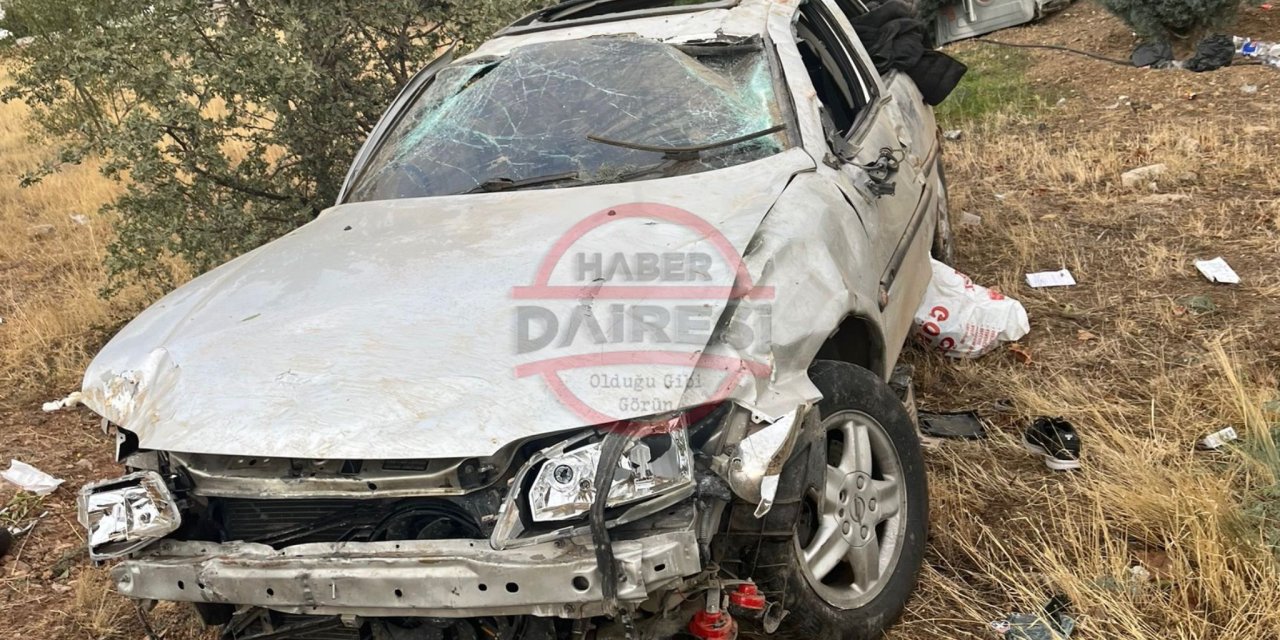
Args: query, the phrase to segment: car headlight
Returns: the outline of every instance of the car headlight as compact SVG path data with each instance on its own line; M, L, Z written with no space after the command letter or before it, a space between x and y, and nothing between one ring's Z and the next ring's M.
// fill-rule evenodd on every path
M174 531L180 526L181 517L177 504L161 476L153 471L142 471L116 479L87 485L81 489L77 501L79 522L88 529L90 557L95 561L122 556L142 548Z
M612 485L608 488L607 507L615 507L639 501L690 483L693 478L693 459L683 415L637 427L641 433L622 451ZM532 519L537 522L559 521L577 517L588 512L599 491L595 484L603 443L596 441L545 459L529 488L528 499Z

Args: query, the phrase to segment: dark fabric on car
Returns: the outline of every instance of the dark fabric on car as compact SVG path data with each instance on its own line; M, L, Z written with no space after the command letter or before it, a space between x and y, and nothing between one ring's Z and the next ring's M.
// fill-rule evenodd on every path
M906 73L915 82L927 104L938 105L949 95L968 69L964 64L940 52L934 51L929 26L915 17L907 4L895 0L875 7L866 13L851 19L855 32L866 48L878 72L884 74L896 70Z

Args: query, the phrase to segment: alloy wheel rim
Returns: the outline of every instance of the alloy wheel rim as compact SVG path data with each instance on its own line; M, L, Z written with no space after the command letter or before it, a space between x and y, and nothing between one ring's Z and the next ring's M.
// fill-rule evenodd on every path
M843 411L824 418L822 426L826 435L827 459L823 485L809 496L815 517L810 535L797 539L804 572L811 585L825 601L842 608L857 608L875 598L893 574L899 558L906 524L907 498L901 462L891 439L877 420L860 411Z

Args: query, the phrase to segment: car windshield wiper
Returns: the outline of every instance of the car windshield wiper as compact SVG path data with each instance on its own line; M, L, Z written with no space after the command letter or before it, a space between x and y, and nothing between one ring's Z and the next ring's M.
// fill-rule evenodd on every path
M626 141L615 140L592 134L587 136L588 140L603 144L643 151L662 153L667 160L689 160L699 158L701 153L706 151L730 146L783 131L787 128L785 124L778 124L766 129L729 139L704 144L678 147L672 146L655 145Z
M492 178L481 182L465 193L499 192L549 184L562 181L579 179L580 171L570 171L562 173L538 176L517 180L509 178Z

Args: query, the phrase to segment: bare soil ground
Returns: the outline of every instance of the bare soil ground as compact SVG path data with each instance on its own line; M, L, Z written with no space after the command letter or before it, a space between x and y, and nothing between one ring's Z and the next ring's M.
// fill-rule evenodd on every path
M981 224L960 226L960 270L1024 302L1034 330L1020 345L1030 360L1004 349L976 361L956 362L912 350L924 409L977 411L993 425L987 442L946 444L928 453L932 502L931 542L919 592L891 638L994 638L986 623L1013 611L1033 611L1056 592L1070 597L1080 638L1239 639L1280 637L1280 505L1280 464L1266 403L1276 400L1280 355L1280 116L1280 70L1238 66L1206 74L1130 69L1071 54L968 43L951 47L962 58L1016 66L1041 104L955 115L946 125L966 134L945 149L953 213L981 215ZM0 635L42 639L140 639L144 635L132 608L83 557L72 495L79 484L114 473L110 443L87 412L40 413L39 404L72 390L88 355L142 300L99 301L100 258L111 224L94 211L115 192L86 166L33 190L16 191L14 177L40 160L43 149L22 148L22 110L10 104L0 111L0 253L0 431L0 464L17 457L67 480L63 488L39 502L0 484L6 524L49 513L0 565ZM1123 24L1083 1L1042 23L993 35L1001 41L1064 45L1125 59L1135 41ZM1075 422L1085 441L1084 470L1054 473L1018 446L1019 428L1035 415L1062 415ZM151 615L158 632L170 639L203 637L185 608L164 604ZM1221 255L1242 275L1241 286L1212 285L1195 272L1193 260ZM1244 10L1236 33L1280 39L1280 11ZM1023 273L1065 267L1077 277L1076 287L1032 291L1023 282ZM1243 445L1221 452L1195 452L1195 440L1228 424L1240 431ZM1119 183L1122 171L1157 162L1169 167L1154 183L1130 190ZM38 237L29 230L42 223L56 226L51 236ZM71 214L89 214L90 227L67 221ZM1151 198L1155 194L1184 194L1177 202Z

